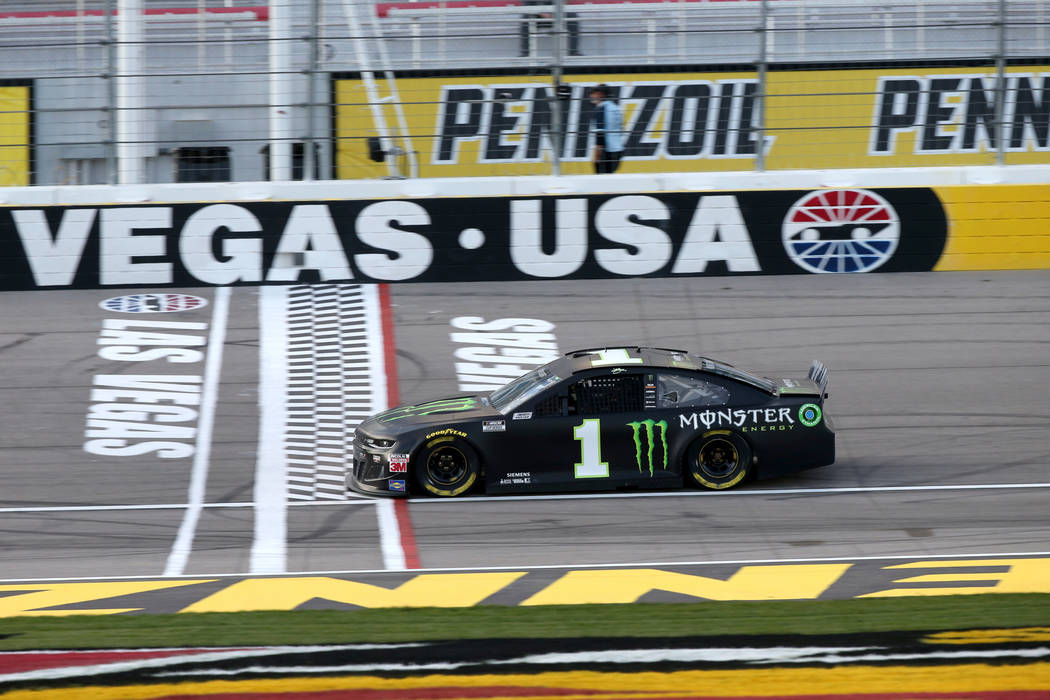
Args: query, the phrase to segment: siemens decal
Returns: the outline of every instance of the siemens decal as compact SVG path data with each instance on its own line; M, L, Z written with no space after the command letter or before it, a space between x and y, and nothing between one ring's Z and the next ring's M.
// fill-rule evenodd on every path
M744 191L716 193L680 193L364 201L266 202L140 206L13 208L0 211L0 289L158 287L333 281L428 282L796 273L865 271L875 266L864 261L847 266L821 262L838 237L859 238L884 236L884 226L861 225L866 213L855 206L803 207L814 215L799 223L799 203L814 199L809 191ZM876 247L879 271L919 271L932 269L944 247L947 231L945 214L933 190L923 188L825 191L820 201L847 202L877 201L893 227L894 246ZM782 239L790 214L789 233L802 241ZM853 217L840 221L839 208Z

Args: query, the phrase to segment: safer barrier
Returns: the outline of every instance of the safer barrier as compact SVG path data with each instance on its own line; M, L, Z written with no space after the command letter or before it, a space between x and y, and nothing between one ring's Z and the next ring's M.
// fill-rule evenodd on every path
M449 282L778 274L802 274L995 269L1043 269L1050 263L1050 167L999 168L927 172L922 185L914 173L835 172L841 185L829 186L825 172L738 176L721 187L685 176L528 178L457 181L329 182L282 187L282 183L252 183L247 186L59 189L31 188L8 190L8 203L0 212L0 289L162 287L326 281ZM992 178L1017 184L975 184ZM269 199L280 192L288 201Z

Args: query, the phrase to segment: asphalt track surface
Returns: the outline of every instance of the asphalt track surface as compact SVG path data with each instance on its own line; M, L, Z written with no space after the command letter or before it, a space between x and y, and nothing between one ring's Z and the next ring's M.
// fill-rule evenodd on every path
M567 566L642 563L776 562L801 560L1045 555L1050 548L1050 401L1050 272L1031 271L627 280L609 281L391 286L400 397L405 403L457 392L450 320L459 317L542 319L554 324L559 349L636 344L686 348L770 375L803 376L813 358L830 367L828 412L839 435L837 464L728 492L629 493L568 498L477 498L452 501L415 499L408 505L423 569ZM0 577L4 582L87 577L153 577L164 574L184 519L194 460L96 456L83 451L93 376L144 371L98 357L100 328L112 316L98 302L126 291L5 292L0 310ZM259 289L235 288L230 295L203 507L182 573L196 576L249 573L255 520L252 504L259 439ZM384 571L375 503L301 502L287 509L287 572ZM210 322L217 290L184 290L212 300L202 309L165 315L165 320ZM857 589L839 585L828 595L849 598Z

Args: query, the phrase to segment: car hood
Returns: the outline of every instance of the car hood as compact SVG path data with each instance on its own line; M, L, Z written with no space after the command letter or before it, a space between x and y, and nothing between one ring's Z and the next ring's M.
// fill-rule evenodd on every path
M502 415L482 400L482 396L474 394L434 400L418 404L401 406L376 414L359 425L359 430L376 437L392 437L412 430L434 426L446 425L450 423Z

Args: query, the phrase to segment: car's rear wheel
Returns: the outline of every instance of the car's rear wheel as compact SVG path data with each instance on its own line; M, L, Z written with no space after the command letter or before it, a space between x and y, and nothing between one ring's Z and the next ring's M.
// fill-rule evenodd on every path
M719 490L730 488L744 481L750 472L752 463L752 452L746 441L734 432L727 430L714 430L705 433L690 446L686 454L686 472L693 483L700 487Z
M476 452L470 444L458 438L443 436L427 441L414 462L414 473L418 484L426 493L441 497L455 497L468 492L477 483L480 472L480 463Z

